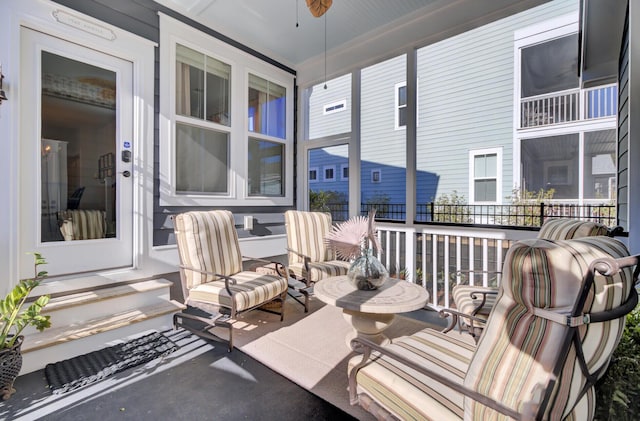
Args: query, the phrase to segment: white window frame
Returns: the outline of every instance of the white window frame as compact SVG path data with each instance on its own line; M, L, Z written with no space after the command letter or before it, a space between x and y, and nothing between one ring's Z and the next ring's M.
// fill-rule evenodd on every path
M494 148L490 148L471 150L469 152L469 199L471 204L501 204L503 195L502 190L502 183L503 179L502 168L503 167L502 163L503 147L496 147ZM475 158L480 155L496 155L497 166L496 171L496 201L477 201L475 198L475 181L477 180L475 176ZM481 178L485 180L489 178Z
M525 130L535 130L538 128L524 129L519 129L521 125L520 105L521 101L521 50L524 48L556 39L573 34L578 32L578 13L575 12L539 23L514 32L514 104L513 108L514 128L514 132Z
M371 183L377 184L382 182L382 170L378 168L379 169L372 169L371 172ZM374 173L377 173L378 175L378 179L377 182L374 178Z
M521 91L521 83L519 75L521 74L521 49L530 46L573 34L579 31L579 14L575 12L530 26L514 32L514 75L513 134L513 159L512 163L513 173L513 191L521 188L520 184L522 176L521 167L521 143L523 139L538 138L576 133L580 133L580 141L582 146L583 133L594 131L617 129L616 116L608 117L595 120L580 120L563 124L520 129L520 113ZM579 204L583 201L583 188L582 183L579 187ZM579 179L582 180L582 171Z
M400 113L401 108L407 109L408 104L401 106L398 104L399 98L399 92L400 88L405 87L406 89L406 80L405 82L401 82L394 85L394 129L397 130L406 129L406 125L400 125L399 119Z
M293 204L293 184L291 176L293 172L293 99L294 75L276 67L207 34L165 15L160 12L160 157L159 162L160 206L289 206ZM231 120L230 127L206 121L201 125L229 132L229 192L225 195L195 194L177 194L175 187L175 124L183 119L194 121L187 117L176 115L175 110L176 84L175 77L176 44L178 43L231 65L231 102L230 106ZM248 83L249 73L286 87L286 134L284 139L248 131ZM285 145L283 181L284 187L283 196L249 196L248 185L248 147L249 137L280 143Z
M348 172L349 166L349 164L341 164L340 169L340 176L342 181L347 181L349 180L349 176L345 177L344 174L345 167L346 168Z
M336 173L336 166L334 165L329 165L327 166L323 166L323 172L322 174L324 183L325 182L334 182L337 180ZM332 170L333 174L333 178L327 178L326 174L327 170Z
M319 171L318 167L312 167L307 171L309 171L309 175L308 175L310 184L311 183L315 183L319 182ZM311 179L311 175L310 177L311 172L315 172L316 176L315 179Z
M323 105L323 115L328 115L337 113L342 112L347 110L347 102L346 98L344 99L327 104ZM342 105L341 107L337 108L335 107Z

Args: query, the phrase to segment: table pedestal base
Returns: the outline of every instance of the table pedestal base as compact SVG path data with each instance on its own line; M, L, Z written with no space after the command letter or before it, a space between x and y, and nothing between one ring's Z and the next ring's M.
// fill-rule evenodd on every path
M382 332L390 326L393 322L395 315L391 313L384 314L368 313L343 309L343 317L348 321L355 330L351 334L347 335L346 341L348 346L351 347L351 340L357 337L367 339L377 344L382 345L389 343L389 340ZM358 352L358 349L352 348L354 351Z

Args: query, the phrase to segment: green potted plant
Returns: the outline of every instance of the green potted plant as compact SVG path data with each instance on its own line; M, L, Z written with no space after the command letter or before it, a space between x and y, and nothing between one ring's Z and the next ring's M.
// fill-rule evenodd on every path
M46 263L45 259L38 253L33 253L35 259L34 270L35 274L34 278L20 281L0 302L0 390L3 400L9 399L15 391L13 384L19 373L22 366L22 357L20 348L24 338L20 333L29 325L34 326L39 332L51 326L50 316L40 314L50 299L49 295L44 295L31 302L26 301L34 288L47 276L47 272L43 271L38 272L38 266Z

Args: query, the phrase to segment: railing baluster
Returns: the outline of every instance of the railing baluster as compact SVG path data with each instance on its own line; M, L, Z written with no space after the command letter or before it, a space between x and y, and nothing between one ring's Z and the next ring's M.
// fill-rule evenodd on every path
M432 238L432 289L434 297L434 304L438 305L437 294L438 290L437 285L438 278L437 280L438 258L438 235L433 233Z
M450 279L449 256L449 239L450 239L449 235L444 235L444 260L443 267L444 289L444 303L445 307L449 307L450 303L449 302Z

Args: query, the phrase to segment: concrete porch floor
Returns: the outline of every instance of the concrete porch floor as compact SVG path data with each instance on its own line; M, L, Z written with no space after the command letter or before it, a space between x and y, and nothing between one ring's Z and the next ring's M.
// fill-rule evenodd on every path
M64 394L51 395L43 370L20 376L15 383L16 393L8 400L0 403L0 419L7 420L157 420L330 420L348 420L354 418L251 358L238 349L228 353L225 345L202 340L183 330L165 333L181 346L177 351L159 360L114 375L96 383Z

